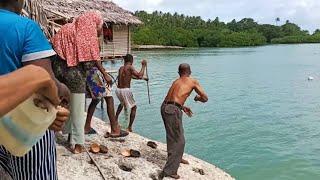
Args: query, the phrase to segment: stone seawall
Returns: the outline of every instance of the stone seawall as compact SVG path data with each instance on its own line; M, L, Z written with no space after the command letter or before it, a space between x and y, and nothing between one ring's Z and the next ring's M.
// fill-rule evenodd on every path
M87 145L88 148L92 142L107 146L109 150L108 154L92 154L92 156L99 165L106 179L130 180L134 180L157 179L158 175L166 160L166 145L157 141L158 149L153 149L147 146L147 142L151 140L134 133L129 134L127 137L120 139L107 139L103 137L104 134L107 130L110 131L109 125L102 121L96 118L92 120L93 128L99 133L96 135L91 135L86 137ZM66 148L66 144L65 143L66 137L60 135L58 138L57 150L58 156L58 172L60 180L85 180L89 179L94 180L98 180L102 179L96 167L90 163L90 157L85 153L75 155L71 154ZM181 164L178 173L183 180L228 180L235 179L222 170L215 166L185 153L184 159L188 160L190 164L189 165ZM142 157L138 158L128 158L124 157L119 153L125 148L134 149L140 151Z

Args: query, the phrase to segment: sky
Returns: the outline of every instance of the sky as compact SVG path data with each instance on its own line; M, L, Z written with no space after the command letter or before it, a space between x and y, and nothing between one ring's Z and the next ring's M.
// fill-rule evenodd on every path
M253 18L259 23L275 24L275 20L278 16L281 20L281 23L285 23L288 20L299 25L303 29L312 32L316 29L320 28L320 0L111 0L126 9L131 11L142 10L149 12L157 10L161 11L174 13L175 12L193 16L200 16L204 19L215 19L215 17L219 17L220 21L229 22L233 19L240 20L243 18Z

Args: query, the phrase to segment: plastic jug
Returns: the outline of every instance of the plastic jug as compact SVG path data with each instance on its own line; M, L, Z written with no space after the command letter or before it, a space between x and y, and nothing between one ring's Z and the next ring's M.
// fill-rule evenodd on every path
M55 107L51 105L49 105L48 109L42 109L34 105L34 99L40 97L37 95L33 95L13 110L0 119L0 144L4 146L12 155L17 156L22 156L29 152L34 145L42 138L48 128L53 122L55 120L57 111ZM45 104L50 104L49 102Z

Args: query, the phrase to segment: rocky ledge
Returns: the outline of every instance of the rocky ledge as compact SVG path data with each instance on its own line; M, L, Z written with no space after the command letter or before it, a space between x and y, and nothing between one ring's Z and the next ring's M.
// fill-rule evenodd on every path
M156 142L158 146L155 150L146 145L150 140L134 133L130 133L128 137L117 139L104 138L103 136L106 131L110 131L110 126L104 122L96 118L92 120L93 128L99 133L96 135L91 135L86 137L86 147L89 148L92 143L97 143L101 145L107 146L109 150L107 154L90 154L100 167L101 170L106 179L127 180L134 180L157 179L158 175L165 163L166 159L166 145L160 142ZM66 136L59 135L57 138L58 170L59 179L66 180L88 180L86 179L98 180L103 179L97 168L92 162L87 153L85 153L74 155L68 151L65 144L66 140ZM189 165L181 164L178 173L183 180L227 180L235 179L222 170L215 166L192 156L185 154L183 158L189 161ZM123 149L132 149L140 151L141 157L138 158L124 157L121 153Z

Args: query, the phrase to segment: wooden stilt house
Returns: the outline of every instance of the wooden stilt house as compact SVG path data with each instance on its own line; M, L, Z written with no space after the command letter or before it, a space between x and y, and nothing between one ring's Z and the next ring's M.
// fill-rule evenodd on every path
M61 26L69 22L72 22L73 18L78 16L84 12L89 11L97 10L101 12L103 16L106 26L109 30L113 37L107 39L107 43L103 43L106 41L101 40L101 48L102 46L101 56L106 59L115 58L119 57L131 52L131 40L130 27L137 25L142 24L142 22L130 12L123 9L111 1L107 0L27 0L26 6L24 9L23 14L33 19L39 23L44 31L48 38L50 38L59 30Z

